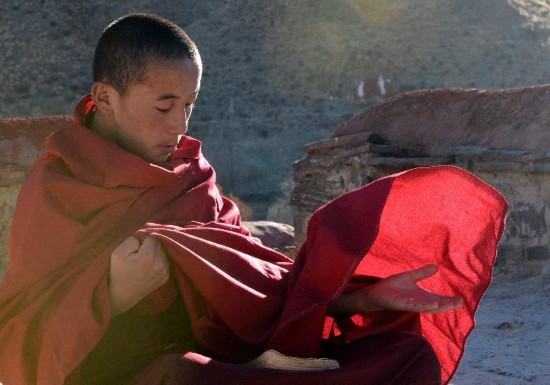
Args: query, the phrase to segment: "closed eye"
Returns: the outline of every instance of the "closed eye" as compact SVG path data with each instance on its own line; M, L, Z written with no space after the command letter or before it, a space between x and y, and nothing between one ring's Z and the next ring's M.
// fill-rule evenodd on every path
M171 109L169 108L164 109L160 108L155 108L159 111L165 113L169 111Z

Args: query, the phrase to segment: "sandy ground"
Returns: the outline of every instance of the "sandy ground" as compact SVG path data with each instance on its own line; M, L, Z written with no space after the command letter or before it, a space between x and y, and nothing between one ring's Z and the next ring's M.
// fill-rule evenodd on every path
M550 384L550 265L547 264L537 275L529 277L518 277L517 273L507 273L497 270L492 283L482 301L477 314L477 326L468 340L466 351L458 371L450 384L455 385L483 385L487 384L504 385Z

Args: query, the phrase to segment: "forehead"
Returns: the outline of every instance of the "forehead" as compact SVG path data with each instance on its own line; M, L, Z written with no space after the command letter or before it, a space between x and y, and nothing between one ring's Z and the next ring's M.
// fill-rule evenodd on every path
M146 66L144 80L130 87L130 92L135 91L145 91L153 94L160 93L174 93L181 97L183 97L199 91L202 69L199 62L189 59L178 59L180 60L158 61L152 61Z

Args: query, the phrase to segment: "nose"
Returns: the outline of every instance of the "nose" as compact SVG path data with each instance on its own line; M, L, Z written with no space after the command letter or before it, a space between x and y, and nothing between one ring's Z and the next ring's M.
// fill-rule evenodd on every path
M186 110L186 112L182 115L183 114L174 114L174 116L170 123L169 128L169 132L175 134L181 135L186 133L188 126L189 115Z

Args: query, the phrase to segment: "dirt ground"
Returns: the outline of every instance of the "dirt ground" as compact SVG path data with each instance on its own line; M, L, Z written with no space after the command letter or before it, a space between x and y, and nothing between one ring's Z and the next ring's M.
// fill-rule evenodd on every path
M455 385L478 385L482 384L511 385L550 384L550 362L549 358L550 326L550 265L541 268L541 274L528 277L512 272L504 272L497 269L493 281L481 303L477 315L477 326L468 340L466 351L458 371L450 384Z

